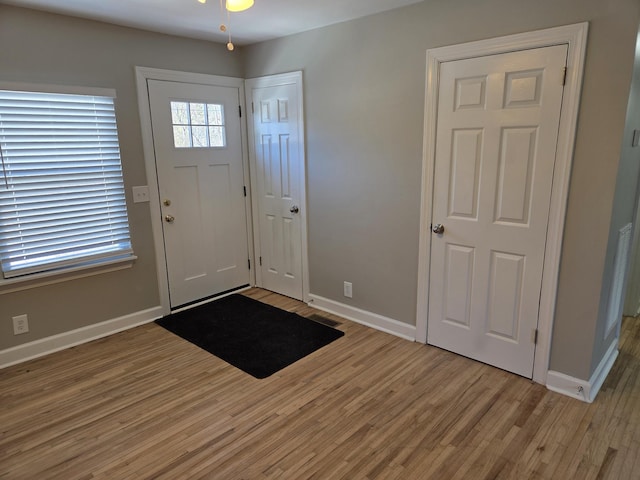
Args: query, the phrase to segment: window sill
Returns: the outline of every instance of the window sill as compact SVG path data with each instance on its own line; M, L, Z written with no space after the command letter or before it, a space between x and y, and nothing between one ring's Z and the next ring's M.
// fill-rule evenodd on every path
M0 295L30 289L77 279L130 268L138 257L132 255L127 257L104 262L67 268L62 270L26 275L26 276L7 279L0 279Z

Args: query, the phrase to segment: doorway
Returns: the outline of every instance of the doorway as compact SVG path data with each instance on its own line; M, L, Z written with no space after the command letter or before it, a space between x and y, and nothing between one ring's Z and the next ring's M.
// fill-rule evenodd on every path
M567 45L548 47L447 62L442 65L440 75L432 215L434 225L432 231L429 302L428 343L528 377L532 376L543 262L563 85L560 79L566 64Z
M256 270L256 286L300 300L309 301L306 218L307 220L302 71L250 79L246 81L246 102L252 112L248 119L250 163L253 205L254 248L257 261Z
M162 313L166 315L175 309L252 285L255 281L253 252L250 241L252 230L246 124L241 116L244 111L244 79L135 67L146 167L150 193L149 197Z
M547 369L570 167L573 149L587 29L586 23L431 50L427 54L427 80L417 317L417 341L432 343L545 383ZM527 233L532 226L536 231L532 238Z
M170 304L172 309L228 291L249 285L250 275L241 134L241 123L239 111L239 89L235 87L197 84L148 79L148 88L159 195L161 206L162 225Z

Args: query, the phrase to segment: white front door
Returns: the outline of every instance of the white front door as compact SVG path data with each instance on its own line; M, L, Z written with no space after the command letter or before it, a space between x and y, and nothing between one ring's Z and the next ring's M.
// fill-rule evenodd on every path
M250 284L247 226L246 219L238 88L153 80L148 80L148 89L160 200L170 300L172 308Z
M567 45L555 46L442 63L439 83L434 180L427 341L432 344L527 377L532 377L544 257L563 89L563 73L566 63Z
M252 131L253 135L252 164L254 171L254 208L256 239L256 255L258 259L257 284L264 288L299 300L303 300L303 267L305 202L304 197L304 168L303 123L299 93L301 89L301 76L294 74L247 80L247 95L253 114Z

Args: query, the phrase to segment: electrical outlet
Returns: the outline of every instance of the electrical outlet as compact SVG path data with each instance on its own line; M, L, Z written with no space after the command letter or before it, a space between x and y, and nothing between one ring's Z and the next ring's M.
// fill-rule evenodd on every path
M132 188L133 192L133 199L134 203L149 202L149 187L145 185L146 186L135 186Z
M24 334L29 332L28 317L26 314L25 314L12 317L13 325L14 335Z
M350 282L346 282L345 280L344 285L344 296L348 298L352 298L352 283Z

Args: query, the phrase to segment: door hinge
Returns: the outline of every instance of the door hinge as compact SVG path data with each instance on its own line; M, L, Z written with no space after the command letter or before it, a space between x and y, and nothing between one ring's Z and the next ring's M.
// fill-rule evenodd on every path
M251 104L252 114L256 113L255 112L254 107L254 102L251 102Z
M262 265L262 258L260 255L259 259L259 263L261 267Z
M239 116L242 117L242 111L241 106L240 104L238 108L239 110Z
M248 260L248 268L250 271L251 267L251 263L249 258Z
M247 195L247 193L246 186L243 186L244 197L248 196Z
M563 86L566 85L567 74L568 68L566 67L564 67L563 71L562 84Z
M532 338L534 345L537 345L538 341L538 329L534 329L532 333Z

